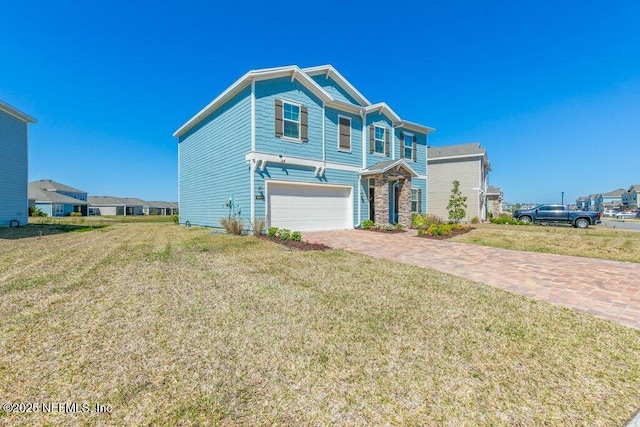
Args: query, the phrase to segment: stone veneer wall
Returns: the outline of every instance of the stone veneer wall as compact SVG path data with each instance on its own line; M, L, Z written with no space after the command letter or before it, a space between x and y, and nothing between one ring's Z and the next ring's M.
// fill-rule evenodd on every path
M399 181L399 191L400 191L398 203L398 222L408 229L411 224L411 177L410 173L403 169L399 171L391 170L379 175L375 176L375 190L374 199L375 215L374 222L381 224L385 224L389 223L389 177L394 177L400 175L406 179Z

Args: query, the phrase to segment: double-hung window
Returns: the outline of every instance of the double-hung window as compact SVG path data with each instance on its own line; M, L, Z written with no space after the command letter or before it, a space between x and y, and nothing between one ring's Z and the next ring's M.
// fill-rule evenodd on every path
M286 102L283 102L283 136L295 139L300 139L300 107L301 106Z
M414 134L407 133L400 133L400 157L409 160L416 161L417 157L417 140Z
M411 209L412 213L417 213L417 214L421 213L421 191L422 190L413 188L412 190L411 188Z
M385 155L385 138L386 128L379 126L375 126L374 129L375 135L374 133L375 146L374 151L376 154L380 154Z
M307 107L297 103L280 99L275 99L275 136L277 137L300 142L308 142L308 112Z

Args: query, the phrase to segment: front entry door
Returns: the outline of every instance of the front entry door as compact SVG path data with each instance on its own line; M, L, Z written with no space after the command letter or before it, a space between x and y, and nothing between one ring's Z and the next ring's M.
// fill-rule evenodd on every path
M370 183L369 188L369 195L368 193L369 199L369 219L375 222L375 188Z
M392 187L393 189L393 198L394 202L393 209L393 217L391 222L394 224L398 224L399 214L399 198L400 194L399 187L398 183L394 183Z

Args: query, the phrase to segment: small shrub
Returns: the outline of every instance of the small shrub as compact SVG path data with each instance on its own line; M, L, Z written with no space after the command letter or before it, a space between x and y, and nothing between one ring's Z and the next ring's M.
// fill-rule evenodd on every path
M244 228L244 223L242 219L238 218L234 218L228 219L223 217L220 221L221 225L224 227L228 234L237 235L242 235Z
M295 231L291 233L290 238L291 241L300 241L302 240L302 236L300 232L299 231Z
M397 223L394 228L399 231L403 229L403 225L401 223Z
M277 231L277 237L282 240L289 240L289 239L291 235L291 231L288 229L281 229Z
M517 220L509 215L505 213L501 214L497 217L490 218L490 222L493 224L506 225L530 225L530 223L527 223Z
M74 217L81 217L82 215L82 213L80 212L71 212L69 215L69 216Z
M268 237L272 238L276 236L278 232L278 228L276 227L269 227L267 233Z
M262 234L264 230L265 225L265 221L261 218L254 218L253 222L252 223L253 235L258 236Z
M427 230L424 228L419 228L418 231L418 236L423 236L427 234Z
M441 224L445 222L439 217L435 215L431 214L421 214L423 215L416 214L412 214L412 227L418 229L423 228L427 228L433 224Z
M180 223L179 222L179 216L175 214L174 214L170 216L171 221L175 223L176 224Z
M375 230L380 231L384 229L384 226L382 224L374 223L372 228Z
M395 230L395 226L392 224L387 224L384 228L384 230L390 232L390 231L394 231Z
M476 216L475 216L470 220L471 224L479 224L480 221L478 217Z
M449 236L454 228L454 226L450 224L433 224L427 228L427 233L434 236Z
M374 221L369 219L362 221L362 225L361 228L364 229L371 229L374 225Z
M42 211L40 208L34 207L30 207L29 210L29 216L38 217L47 217L47 213Z

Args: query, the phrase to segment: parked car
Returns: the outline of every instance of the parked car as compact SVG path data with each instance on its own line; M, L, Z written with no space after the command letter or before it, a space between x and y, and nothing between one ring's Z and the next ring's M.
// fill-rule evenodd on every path
M568 205L555 205L553 204L547 205L542 204L530 209L520 209L513 212L513 217L518 220L531 223L567 223L577 228L587 228L588 226L600 223L601 213L589 211L571 211Z
M613 217L619 212L612 210L604 210L602 214L602 216Z
M621 219L625 219L638 218L640 214L636 212L626 211L628 212L620 212L615 215L615 218Z

